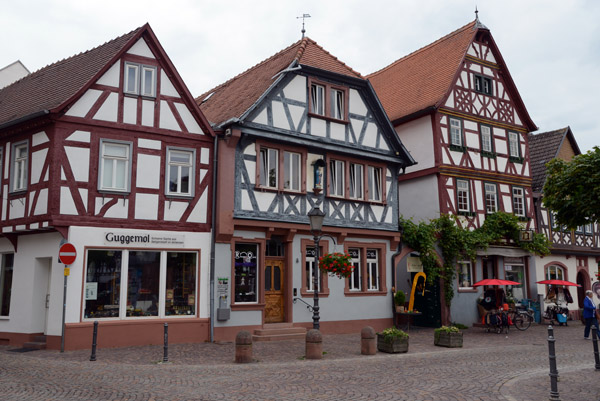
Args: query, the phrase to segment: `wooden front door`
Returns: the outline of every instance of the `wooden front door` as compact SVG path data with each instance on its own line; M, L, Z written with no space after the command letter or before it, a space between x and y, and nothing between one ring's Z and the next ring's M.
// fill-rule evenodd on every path
M265 264L265 323L276 323L284 321L284 264L283 260L266 259Z

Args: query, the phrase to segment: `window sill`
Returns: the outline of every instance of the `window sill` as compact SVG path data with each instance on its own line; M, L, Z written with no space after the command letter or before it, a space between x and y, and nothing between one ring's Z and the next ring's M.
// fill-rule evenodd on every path
M231 304L230 307L232 311L239 310L243 311L246 310L264 310L265 304L263 303L249 303L245 304L244 303L240 304Z
M301 297L304 298L312 298L314 297L314 293L312 292L310 292L304 289L301 289L300 294ZM319 298L326 298L329 296L329 292L330 293L328 288L327 288L324 290L319 292Z
M137 94L135 93L123 92L123 95L127 97L134 98L141 98L147 100L156 100L156 96L152 96Z
M10 320L10 317L8 316L0 316L0 320Z
M509 160L510 162L522 164L524 160L524 158L523 157L519 157L509 156Z
M451 151L455 151L465 153L466 151L466 147L464 146L452 145L452 143L449 147L449 148Z
M107 190L109 189L98 189L98 192L101 194L116 195L122 195L127 196L132 192L128 191L109 190Z
M321 119L325 120L342 124L349 124L349 122L347 119L343 119L343 120L335 118L328 116L317 114L309 112L308 115L309 117Z
M299 190L299 191L294 190L282 189L270 187L266 187L259 185L255 185L255 190L262 192L287 193L286 194L306 195L306 191Z
M15 190L9 192L8 195L10 197L19 197L27 194L27 188L23 189Z
M374 291L353 291L345 289L344 291L344 295L347 296L351 297L356 296L386 296L388 293L386 289Z
M473 212L459 211L458 210L458 215L469 217L472 217L476 216L477 213Z
M194 195L187 195L169 194L165 194L165 198L168 200L190 200L194 198Z
M496 159L496 153L494 152L481 151L481 156L489 158Z

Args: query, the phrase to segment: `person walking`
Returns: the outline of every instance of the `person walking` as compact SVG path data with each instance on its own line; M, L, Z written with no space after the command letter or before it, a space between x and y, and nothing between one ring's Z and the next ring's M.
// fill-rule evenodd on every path
M586 296L584 300L584 304L583 315L585 321L584 338L586 339L590 339L589 335L592 324L597 328L597 334L599 329L598 325L598 321L596 318L596 306L594 302L592 297L593 292L590 290L586 290Z

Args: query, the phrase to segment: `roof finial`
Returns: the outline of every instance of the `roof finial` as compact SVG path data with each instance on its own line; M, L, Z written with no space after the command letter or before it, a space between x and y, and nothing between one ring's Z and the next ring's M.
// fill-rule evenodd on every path
M475 9L476 21L479 21L478 16L478 12L477 5Z
M303 18L302 29L302 38L304 38L305 34L305 19L312 17L308 14L304 13L301 17L297 17L297 19Z

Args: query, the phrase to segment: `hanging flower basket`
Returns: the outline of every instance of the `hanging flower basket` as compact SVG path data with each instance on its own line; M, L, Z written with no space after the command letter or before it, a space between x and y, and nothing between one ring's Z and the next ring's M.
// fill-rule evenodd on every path
M353 266L351 262L351 256L346 253L341 253L335 252L326 254L319 258L319 268L327 273L332 276L337 276L340 278L347 278L352 274L353 270Z

